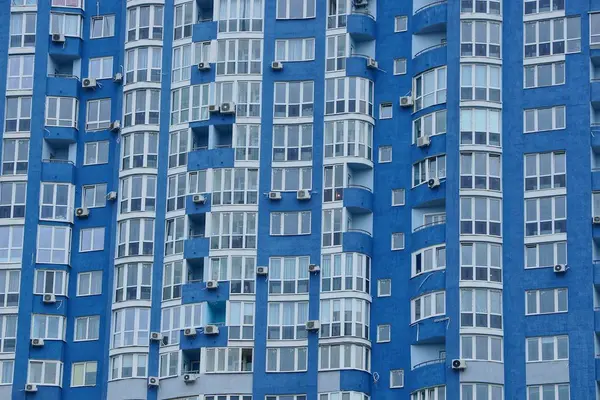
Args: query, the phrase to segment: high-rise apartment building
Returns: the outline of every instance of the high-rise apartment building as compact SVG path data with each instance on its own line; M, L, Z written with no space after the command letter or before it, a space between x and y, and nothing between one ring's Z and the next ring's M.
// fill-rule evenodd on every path
M0 399L89 400L587 400L600 398L600 161L600 0L5 0L0 2L0 160Z

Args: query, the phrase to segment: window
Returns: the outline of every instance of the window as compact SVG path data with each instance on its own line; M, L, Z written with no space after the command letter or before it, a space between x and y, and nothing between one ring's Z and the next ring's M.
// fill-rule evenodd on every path
M263 0L258 0L251 2L239 2L235 0L220 0L220 5L218 26L219 32L262 32L263 26Z
M88 361L86 362L78 362L72 364L72 368L71 387L96 386L97 370L97 361Z
M148 133L138 133L123 135L122 140L122 147L123 149L121 170L126 170L134 168L157 168L158 137L157 133L146 132Z
M502 329L502 292L498 290L484 289L460 289L461 295L460 301L461 305L461 316L460 327L465 328L470 327L485 328Z
M438 292L432 292L418 297L411 300L411 305L412 313L411 324L434 316L444 315L446 313L445 300L445 291L440 291Z
M212 218L211 224L212 228L210 240L211 249L256 249L257 212L214 212L210 214Z
M404 370L391 370L390 373L390 388L403 388L404 386Z
M323 247L341 246L342 232L342 221L343 209L339 208L337 209L323 210L323 216L322 243Z
M145 125L152 124L157 125L159 122L160 90L152 89L141 89L133 91L127 92L125 96L124 127L129 127L135 125Z
M306 400L306 395L280 395L278 396L266 396L265 400ZM214 400L211 398L207 398L209 397L205 396L205 400ZM243 400L250 400L252 399L248 399L244 398Z
M396 58L395 60L394 58L393 71L394 75L405 75L407 72L407 62L406 58Z
M169 156L169 168L173 168L183 166L187 166L187 153L191 150L190 146L191 144L188 130L179 131L170 133Z
M5 127L5 132L29 132L31 123L31 97L6 97L6 104ZM9 140L5 139L4 142L13 142L17 141L22 143L26 142L28 146L29 141L24 139L16 140ZM25 154L26 155L28 153L28 149Z
M567 214L566 200L566 196L555 196L551 197L535 198L525 200L525 237L562 233L566 233L567 227L566 212Z
M0 318L0 353L15 353L16 347L17 315L2 315Z
M420 274L440 270L445 269L446 265L446 249L445 245L438 245L426 248L425 248L413 253L412 259L413 261L412 277L416 276Z
M408 16L395 16L394 23L395 30L394 28L395 33L399 32L403 32L407 31L408 20Z
M500 134L501 130L500 125L501 124L500 111L489 109L485 109L465 108L461 107L460 114L460 137L461 145L477 145L500 146Z
M445 66L426 71L414 78L414 85L413 83L415 103L414 110L415 112L420 110L437 104L441 104L446 102L446 68Z
M161 82L162 70L162 47L139 47L126 51L125 70L125 85L139 82Z
M160 358L159 377L164 378L173 376L177 376L179 373L180 362L179 361L179 351L174 351L160 354Z
M600 13L591 13L590 16L590 43L592 46L600 44Z
M271 212L271 222L270 235L309 235L311 231L311 211L305 211L301 212Z
M373 125L365 121L355 120L344 120L340 121L325 121L325 158L346 157L360 157L365 158L371 162L373 158Z
M107 57L90 58L89 62L88 71L88 76L92 78L99 79L109 79L113 77L113 56Z
M306 256L301 256L297 257L271 257L269 260L269 294L297 294L308 293L309 287L309 267L310 257Z
M150 300L151 296L151 282L152 264L148 263L129 263L116 266L115 271L115 294L114 299L115 303L132 300Z
M277 0L277 19L306 19L315 17L315 0Z
M233 129L233 140L235 152L235 161L258 161L260 151L259 147L260 137L260 125L242 124L235 123Z
M92 208L104 207L106 204L107 188L107 184L97 184L95 185L87 185L83 186L83 193L82 195L83 207Z
M348 55L347 43L346 34L339 35L327 36L327 40L326 67L326 72L334 72L341 71L345 70L346 66L346 59Z
M114 36L115 24L115 15L105 15L103 16L95 16L91 18L91 24L90 39L106 38Z
M110 365L111 371L110 376L110 380L130 378L145 378L147 375L147 366L148 354L121 354L121 355L110 356Z
M328 3L327 26L327 30L328 29L344 28L347 24L348 3L347 0L329 0Z
M525 245L525 268L536 268L553 267L559 264L566 265L567 261L567 246L566 242L546 242L548 243L531 244Z
M370 294L370 281L371 259L366 255L359 253L350 253L325 254L322 256L321 273L320 271L321 281L321 292L352 291L358 291Z
M51 294L65 296L67 295L68 275L67 271L49 270L36 269L35 273L34 292L36 295ZM19 275L18 271L7 271L7 275L3 276L4 279L17 280L19 279ZM9 272L11 276L16 273L16 277L8 276Z
M276 40L275 47L275 60L278 61L288 62L305 61L311 61L315 59L315 38L302 38L300 39L288 39Z
M104 164L108 163L109 153L109 141L97 141L95 142L86 142L84 150L84 165L93 165Z
M320 338L344 337L356 337L368 340L369 336L370 306L370 302L361 299L351 298L344 298L340 299L321 300L320 307Z
M154 219L146 218L137 218L119 222L118 230L118 236L117 257L121 257L143 255L152 255L154 248Z
M71 213L73 205L73 190L72 185L68 184L48 183L42 183L42 185L40 219L46 220L69 221L72 219Z
M392 103L382 103L381 105L380 103L379 119L391 119L393 115L392 111L393 107Z
M78 274L77 296L83 296L100 295L102 292L102 271L92 271L88 272L82 272Z
M313 117L314 99L314 81L296 81L294 82L275 82L274 117L279 118L309 117Z
M378 292L377 296L380 297L387 297L391 296L391 279L380 279L377 281L378 287Z
M326 100L325 107L325 115L332 115L348 113L359 113L373 117L374 85L373 81L364 78L354 77L341 77L339 78L330 78L325 80L325 96Z
M193 6L193 2L189 2L185 3L175 6L174 20L173 24L174 28L174 35L173 40L177 40L185 38L188 38L192 36L192 24L194 23Z
M80 252L100 251L104 249L104 245L105 227L98 227L94 228L81 229L80 233Z
M501 11L501 0L462 0L461 3L461 13L480 13L496 15L500 15ZM494 397L492 397L492 400L501 400ZM463 396L463 399L466 399L470 397Z
M150 6L132 7L127 9L127 41L129 42L138 40L149 39L162 40L163 34L163 5L152 5Z
M525 15L556 11L565 10L565 4L564 0L556 0L552 2L546 2L542 0L525 0L524 7L524 13Z
M71 235L71 228L64 226L39 225L38 228L37 251L37 262L40 263L65 264L69 264L70 257Z
M503 400L503 385L498 385L479 383L461 383L461 399L488 400L486 399L495 400ZM534 400L533 398L529 398L529 400Z
M550 361L565 360L569 360L569 343L568 336L546 336L542 337L526 338L527 346L527 362Z
M391 325L387 324L383 325L378 325L377 328L377 342L380 343L390 342L391 340Z
M203 326L202 311L203 304L199 303L165 308L162 309L161 320L161 333L163 337L162 346L173 345L179 344L181 330L187 328Z
M460 218L461 234L468 234L501 236L501 199L478 197L466 197L462 196L460 200Z
M25 215L25 203L27 182L0 182L0 219L13 218L23 218Z
M46 126L53 126L77 128L78 101L76 98L66 97L46 97L46 120L45 122Z
M432 387L424 389L420 389L411 393L410 400L446 400L446 386L435 386L437 387ZM490 400L502 400L502 398L493 398ZM468 397L463 397L464 400L468 399Z
M268 322L267 331L268 333L267 340L300 340L307 339L307 333L305 325L308 320L308 302L268 302Z
M37 13L10 13L10 48L31 47L35 47L36 37L36 33Z
M405 245L404 233L392 233L391 240L392 244L391 245L391 250L403 250Z
M75 322L74 341L86 341L97 340L99 339L100 321L100 315L94 316L76 317Z
M213 169L213 183L211 200L213 205L230 205L253 204L258 204L258 169L240 168Z
M405 190L403 189L392 189L392 206L401 206L405 205Z
M466 281L477 280L475 281L502 282L502 246L498 244L480 242L468 243L461 243L461 280Z
M130 346L149 346L149 332L150 308L125 308L113 312L112 331L112 349Z
M311 161L313 144L312 138L313 132L313 124L295 124L291 125L273 125L273 162L286 161Z
M478 101L501 102L501 67L488 65L474 64L461 64L461 101Z
M188 187L188 194L196 194L207 193L207 170L200 170L198 171L188 172L188 180L189 178Z
M51 12L50 27L50 34L63 34L68 37L81 37L82 23L82 16L78 14L67 14L61 13Z
M256 258L249 256L224 256L220 257L210 257L210 265L209 275L210 279L221 281L229 281L230 287L230 293L237 294L253 294L255 291L255 276ZM269 275L273 273L271 271Z
M469 21L461 21L461 57L480 57L501 58L501 24L496 22L482 21Z
M378 162L381 163L388 163L392 162L392 146L379 146L378 151Z
M165 243L164 252L165 256L179 254L183 254L183 245L185 237L185 216L181 216L175 218L167 219L165 222Z
M460 156L461 167L460 176L460 189L491 190L497 191L501 190L501 155L485 152L463 152Z
M13 380L14 360L1 360L0 363L0 384L12 384Z
M573 17L566 17L549 20L544 20L528 22L524 23L524 58L538 57L561 54L576 53L581 50L581 30L580 15Z
M156 203L156 176L152 175L133 175L125 178L121 178L121 189L120 194L121 198L120 203L120 210L121 214L139 211L154 211Z
M6 90L33 90L34 55L13 55L8 57L8 73Z
M183 261L175 261L175 262L164 263L163 281L162 294L162 300L165 301L174 299L181 298L181 290L183 282L183 274L184 270L183 265Z
M172 69L172 82L179 82L191 79L190 78L191 69L190 67L192 63L192 44L185 44L187 45L178 46L173 48Z
M534 153L525 155L525 191L529 191L549 189L566 188L566 152L549 152L547 153Z
M461 354L461 358L468 360L491 361L495 361L502 362L503 347L502 344L502 337L478 335L477 336L465 335L461 335L460 338Z
M49 360L29 360L27 382L32 384L54 386L60 386L62 381L63 363L59 361Z
M66 317L58 315L52 315L32 314L31 338L36 338L48 340L65 340Z
M442 179L446 178L446 155L439 155L433 157L427 158L413 165L413 188L430 180L435 178Z
M566 125L566 106L557 106L553 107L524 110L524 132L526 133L554 130L565 129Z
M570 387L568 383L562 384L548 384L532 386L527 385L527 400L538 400L542 399L557 400L570 400Z
M79 0L52 0L51 6L56 7L66 7L79 8L83 8L82 6L82 2Z
M206 41L204 42L194 42L194 64L197 64L201 62L209 63L212 59L211 54L211 41Z
M249 74L260 74L262 67L262 40L258 39L231 39L227 40L217 40L217 52L216 75L222 75Z
M187 175L188 174L184 173L177 174L168 176L167 195L167 212L173 211L185 208L185 202L187 191L186 185L187 183ZM231 198L231 192L229 192L230 196Z
M370 348L364 345L348 344L342 345L323 345L319 346L319 370L357 369L360 370L370 371Z
M305 167L303 168L272 168L271 189L275 191L296 191L303 189L310 190L312 187L312 167Z
M14 307L18 306L20 294L20 270L0 270L0 307L3 308Z
M253 348L231 347L217 347L215 348L205 348L205 373L253 372Z
M111 99L99 99L97 100L89 100L87 103L87 111L86 130L89 131L97 130L101 130L109 128L111 121Z
M228 301L228 321L227 323L229 340L254 340L254 302L240 302Z
M566 79L565 76L565 61L559 61L561 62L548 63L524 66L524 88L528 88L545 87L565 84Z
M267 348L266 372L299 372L307 370L307 347L284 347L280 348Z
M557 313L567 312L568 308L568 289L564 288L557 289L546 289L530 290L525 292L526 302L526 315L533 315Z
M0 263L20 263L22 258L24 231L24 226L0 226ZM2 289L0 284L0 290Z

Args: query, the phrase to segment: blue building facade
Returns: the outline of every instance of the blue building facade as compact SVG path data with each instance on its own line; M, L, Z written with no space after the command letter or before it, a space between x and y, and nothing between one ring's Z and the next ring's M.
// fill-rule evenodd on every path
M219 400L502 400L583 400L600 398L600 131L600 0L412 0L3 0L0 23L0 119L2 123L0 186L0 399Z

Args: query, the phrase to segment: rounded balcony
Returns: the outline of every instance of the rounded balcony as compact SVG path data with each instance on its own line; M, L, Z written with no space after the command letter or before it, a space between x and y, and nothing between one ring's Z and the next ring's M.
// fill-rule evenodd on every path
M373 213L373 194L371 189L365 186L353 184L350 184L349 187L343 189L343 206L347 208L352 214L356 214Z
M447 22L447 0L439 0L437 1L431 1L414 11L414 14L411 22L412 26L413 34L421 34L435 32L445 31Z
M446 371L450 369L445 358L438 358L420 362L414 365L406 375L405 380L408 384L409 391L413 391L425 387L430 387L442 385L446 384Z
M355 10L352 14L348 15L347 20L347 31L353 40L358 42L374 40L376 33L376 21L374 17L367 12L360 12Z

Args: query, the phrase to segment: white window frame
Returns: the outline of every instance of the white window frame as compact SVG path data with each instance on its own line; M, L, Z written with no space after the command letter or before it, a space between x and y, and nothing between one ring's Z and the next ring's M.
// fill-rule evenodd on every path
M566 335L557 335L554 336L526 337L526 363L562 361L569 361L569 337ZM552 354L550 358L544 358L543 354L545 345L550 345ZM563 353L566 349L566 356L558 354L561 352L560 347L565 346L567 347L562 349ZM532 347L536 348L536 354L531 354Z
M274 99L273 106L275 119L284 118L294 118L313 117L314 109L314 81L276 81L274 84ZM297 102L291 103L290 97L292 88L296 89L298 93L298 98ZM282 91L283 99L278 98L278 87ZM294 108L297 108L297 112L294 112Z
M312 167L285 167L281 168L271 168L271 190L282 192L297 191L303 189L308 190L312 190Z
M303 372L307 371L308 365L308 347L284 347L278 348L268 347L266 350L266 373L284 373ZM289 357L291 354L292 360L293 368L285 368L282 359L285 357Z
M139 346L149 346L150 320L150 308L143 308L137 307L135 308L129 308L119 309L112 312L111 337L110 336L111 349L115 349L124 347ZM133 330L125 330L126 320L129 316L133 318Z
M393 154L391 145L383 145L378 147L378 163L391 163L392 161L392 154Z
M495 103L500 103L502 100L502 68L496 65L478 64L461 64L460 75L460 102L481 101ZM484 83L478 80L482 76Z
M567 199L565 194L560 196L552 196L546 197L525 199L525 223L524 227L525 237L535 237L562 233L566 235L567 229ZM543 206L548 206L548 201L551 208L551 216L541 216ZM543 226L551 222L550 230L546 227L544 232L542 232ZM529 227L535 228L531 232L527 229ZM536 214L532 215L531 211Z
M107 184L103 184L85 185L82 188L82 199L83 207L88 208L100 208L106 206Z
M153 255L155 250L154 242L155 222L153 218L136 218L119 222L118 227L117 257L152 255ZM131 227L134 222L137 226L136 229L140 234L136 237L133 236Z
M461 226L460 235L479 235L502 236L502 199L486 197L473 197L461 196L460 201L460 222ZM482 210L485 215L482 220L479 214ZM481 229L484 225L485 229Z
M115 32L115 15L113 14L111 15L100 15L92 16L90 23L90 39L96 39L113 37ZM99 22L100 26L99 32L95 32L95 26L96 26Z
M371 348L365 345L351 344L334 344L332 345L319 345L319 371L350 369L362 370L370 373L371 363ZM348 360L346 356L350 356Z
M307 294L309 290L309 272L310 256L290 256L286 257L269 257L269 277L268 290L269 296L283 294L281 295L298 294Z
M37 314L31 314L31 326L30 337L31 339L58 340L66 341L66 317L59 315ZM51 332L51 325L56 326L56 332ZM38 325L41 332L36 332Z
M17 13L10 13L10 48L28 48L35 47L36 39L37 12ZM13 27L15 27L19 26L21 30L18 32L13 31ZM23 0L23 2L28 1L34 1L34 5L36 0ZM18 19L21 20L17 23L13 21ZM14 0L11 4L15 4Z
M255 308L255 303L247 301L230 301L227 302L226 315L228 330L228 340L254 340Z
M554 152L534 153L524 154L524 183L525 191L529 192L548 189L566 189L566 152L562 151L552 151Z
M111 98L104 98L102 99L97 99L89 100L86 104L86 131L92 131L108 129L112 121L111 118ZM108 112L108 115L105 113Z
M378 279L377 282L377 297L390 297L391 295L391 284L392 280L388 278L383 278L385 279ZM388 284L389 286L389 292L384 292L383 287L384 283Z
M525 316L534 315L539 315L560 313L564 313L568 312L568 288L550 288L546 289L525 290ZM547 299L551 299L552 303L552 310L542 311L542 302L544 298Z
M165 220L165 231L164 254L166 257L183 253L184 246L184 242L186 238L186 220L185 216L178 216L180 217L169 218Z
M40 220L66 222L71 222L73 218L72 214L74 210L73 204L74 200L74 189L73 185L66 183L43 182L42 185L40 195ZM47 190L52 198L48 203L45 198Z
M233 127L233 141L235 153L235 161L258 161L260 154L260 146L259 146L261 134L261 125L257 124L240 124L236 123Z
M152 263L127 263L125 264L120 264L115 267L113 297L115 304L126 301L145 300L151 300L152 270ZM130 270L135 268L135 273Z
M502 55L502 26L500 22L477 20L461 20L461 57L484 57L500 59ZM483 33L485 37L478 37L479 33Z
M397 369L395 370L390 370L390 388L394 389L397 388L403 388L404 386L404 370L402 369Z
M258 216L256 212L211 212L210 248L214 250L221 249L256 249L257 225ZM234 232L233 227L241 227L241 231Z
M99 340L100 322L100 315L94 315L90 316L83 316L75 318L74 326L73 341L75 342L92 341ZM93 327L98 328L94 331Z
M393 207L398 206L404 206L405 204L406 196L405 189L392 189L392 200L391 204Z
M460 258L461 280L466 281L493 282L502 283L502 246L496 243L480 242L461 242Z
M442 291L436 291L427 293L411 299L411 324L413 324L432 317L442 316L446 314L446 293L443 289ZM441 298L441 305L439 302Z
M5 314L0 316L0 353L7 354L14 354L16 350L17 332L18 314ZM0 384L2 383L0 377Z
M127 50L125 56L125 71L124 81L125 85L143 82L151 82L158 83L162 81L162 48L157 46L147 46L145 47L138 47Z
M187 272L184 267L183 260L176 260L176 261L164 263L163 270L162 295L162 301L166 301L181 298L182 294L181 290L185 280L184 273Z
M597 48L600 44L600 13L590 12L590 19L589 23L590 29L590 47Z
M412 143L415 144L420 137L430 137L447 133L447 121L446 117L447 113L445 109L443 110L438 110L434 112L426 114L418 118L413 121L413 139Z
M567 261L567 241L559 241L557 242L548 242L527 244L525 247L525 269L536 268L553 268L554 266L559 264L566 265ZM540 255L542 250L546 251L551 248L552 254L552 262L548 265L540 265ZM535 259L531 257L535 255Z
M410 400L446 400L446 388L445 384L440 386L431 387L423 389L420 389L411 393ZM493 398L492 398L492 400L498 400Z
M557 62L528 65L524 66L524 89L562 85L566 84L566 68L565 61L557 61ZM550 84L541 84L540 81L541 69L550 68L551 80Z
M204 304L200 303L195 303L193 304L181 305L170 307L162 308L161 313L161 330L162 338L161 347L176 345L180 344L180 330L187 328L198 328L204 326L204 315L203 310Z
M107 164L109 160L110 152L110 141L94 141L92 142L86 142L84 148L84 166Z
M153 4L127 8L127 37L126 42L148 39L155 40L163 40L163 25L164 5ZM141 10L146 11L147 8L147 15L142 16Z
M235 256L228 256L210 257L209 262L208 278L212 280L223 281L228 281L231 294L255 294L256 266L256 256Z
M67 271L61 270L39 269L35 269L34 285L34 289L33 293L36 295L53 294L59 296L67 296L67 291L69 275Z
M169 168L175 168L183 166L187 166L187 162L188 158L187 155L192 149L192 143L190 131L185 129L169 133Z
M291 14L291 7L294 0L277 0L276 19L306 19L315 18L316 12L316 0L302 0L302 8L301 15L296 16Z
M400 250L404 250L405 246L405 237L403 232L393 232L391 235L391 250L393 251Z
M432 178L445 179L446 177L446 155L443 154L438 155L426 158L414 164L412 168L413 172L413 177L412 186L413 188L426 183ZM417 177L419 178L417 183Z
M14 264L21 263L23 250L24 234L24 225L7 225L5 226L0 226L0 237L4 238L8 238L8 240L4 240L0 246L0 264Z
M211 200L213 206L226 205L240 205L244 204L251 205L258 204L258 192L259 168L241 168L217 168L213 169Z
M556 400L570 400L570 387L569 383L560 383L558 384L553 384L531 385L527 385L527 400L539 399L545 392L544 388L553 387L554 396ZM564 390L566 387L566 392Z
M328 292L355 291L362 292L367 294L371 294L371 260L367 255L360 253L342 252L344 253L323 254L321 261L321 267L320 276L322 293Z
M567 115L566 110L566 106L554 106L552 107L547 107L531 109L525 109L523 119L524 123L523 132L526 133L542 132L556 130L561 130L566 128L567 120L566 122ZM544 129L539 126L540 120L549 120L540 115L541 112L549 110L552 115L550 119L551 123L551 127L548 129ZM531 120L531 124L527 122Z
M270 215L270 236L287 236L310 235L311 231L311 211L295 211L293 212L272 212ZM288 230L291 228L286 228L287 222L292 223L296 220L296 230L292 231Z
M39 386L62 386L63 364L61 361L55 360L35 360L29 359L28 366L27 383L31 384L35 384ZM36 365L41 364L40 377L43 379L40 381L34 380L32 374L32 364ZM49 376L46 370L51 364L54 364L54 379L46 381L45 378Z
M312 161L313 157L313 123L306 124L277 124L273 125L273 143L272 162L298 161Z
M195 22L194 7L195 3L191 1L182 3L176 5L173 15L173 41L192 37L192 27Z
M319 338L353 337L366 340L370 340L370 302L359 298L334 298L332 299L322 299L320 302L320 321Z
M500 154L488 152L460 152L460 189L465 190L478 190L501 191L502 187L502 160Z
M102 295L102 286L103 272L100 270L93 271L81 272L77 274L77 297L86 296Z
M275 61L288 62L296 62L313 61L315 58L315 38L291 38L289 39L278 39L275 43ZM292 54L291 49L299 46L301 50L300 58Z
M148 353L129 353L127 354L123 354L115 355L110 357L110 374L109 381L128 378L147 378L148 360ZM123 372L124 368L131 368L131 374L124 375ZM125 363L128 363L127 367L123 367Z
M180 46L173 47L172 56L172 63L171 82L173 83L186 81L190 80L191 75L192 57L192 44L184 44Z
M5 128L5 133L30 132L31 128L31 120L32 100L32 96L20 96L16 97L6 97ZM30 143L28 139L4 139L5 144L9 140L18 141Z
M391 342L391 325L389 324L379 324L381 325L377 325L377 337L376 339L377 343L384 343Z
M499 400L504 399L503 390L503 386L499 385L484 383L460 383L461 390L461 394L462 398L469 398L469 396L474 399L480 399L481 396L477 397L479 390L482 394L485 393L484 399Z
M234 0L220 0L219 4L220 6L218 13L218 33L231 32L263 32L263 10L264 6L262 0L255 1L250 3L241 3Z
M480 0L476 1L474 0L470 0L467 2L461 2L461 13L478 13L494 15L501 15L501 0ZM477 8L483 6L485 9ZM491 399L496 400L495 397Z
M413 88L414 108L414 112L438 104L442 104L446 102L446 90L447 86L446 77L446 66L431 69L420 74L413 78ZM424 81L428 79L433 80L434 91L426 93L424 91L427 86Z
M38 225L36 261L37 263L60 264L70 264L71 242L71 228L66 226ZM49 240L48 247L43 247L41 238L46 238ZM56 241L60 238L62 243Z
M130 175L120 179L121 188L119 195L120 213L125 214L134 212L151 211L155 211L156 205L156 187L157 177L154 175Z
M396 75L406 75L407 73L407 59L405 58L395 58L393 64L393 74Z
M124 135L122 137L121 150L121 162L120 169L123 171L135 168L151 168L156 169L158 164L158 132L146 132L144 133L135 133ZM136 141L141 140L142 144L141 146L136 146ZM139 147L141 147L141 153L140 151Z
M161 353L159 357L159 378L165 378L172 377L176 376L180 374L181 365L180 360L180 351L172 351L170 352Z
M581 51L581 16L574 16L525 22L523 27L524 43L524 59L562 54L577 53ZM540 34L540 27L548 25L549 40L541 43L538 41ZM569 31L568 26L570 23L577 24L579 36L568 37ZM540 48L541 45L546 45L548 49L548 53L540 54ZM528 35L532 36L528 40Z
M50 19L50 34L63 34L68 37L74 37L81 38L82 34L81 33L82 31L83 19L82 15L56 12L51 12Z
M89 59L88 68L88 77L94 78L98 80L103 79L109 79L113 78L113 56L105 56L103 57L95 57Z
M62 127L77 128L79 109L79 102L77 98L72 97L68 97L46 96L46 113L45 126L51 126ZM67 111L70 110L70 116L67 118L61 118L61 112L64 107ZM51 116L51 103L54 103L55 114Z
M6 90L33 90L34 62L34 54L20 54L18 55L8 55L7 76L7 83Z
M379 118L380 120L387 119L392 119L393 117L393 104L390 102L383 102L385 103L380 103L379 114Z
M14 360L0 360L0 385L8 385L13 383L14 365Z
M0 182L0 219L25 218L25 212L27 189L27 182Z
M420 249L412 253L412 261L411 278L420 275L442 270L446 269L446 248L445 244L441 244Z
M4 282L4 284L0 286L0 307L5 309L14 307L18 307L19 303L20 295L21 271L16 269L14 270L2 269L0 272L0 282Z
M483 335L460 335L460 353L462 359L480 361L503 362L503 339L501 336Z
M350 51L349 49L350 45L346 32L343 34L326 36L326 72L329 73L344 71L346 68L346 60Z
M104 250L104 245L105 227L94 227L92 228L86 228L80 230L80 246L79 251L80 253L85 252L101 251ZM89 240L89 243L85 243Z
M200 359L204 359L204 374L227 373L249 373L253 372L254 356L253 358L254 348L252 347L215 347L207 348L205 347L201 349L203 353ZM250 352L252 363L245 363L243 353L249 354ZM228 362L234 362L231 364Z
M262 40L258 39L225 39L217 41L217 49L216 76L239 75L255 75L262 73L262 59L263 53Z
M126 93L125 92L123 127L130 127L138 125L158 125L160 117L160 89L137 89Z
M277 302L269 301L267 307L268 307L267 332L267 340L285 341L290 340L306 340L308 333L305 328L309 315L309 305L308 301L291 301Z
M351 113L355 113L365 115L370 117L374 117L374 82L368 79L360 77L339 77L337 78L327 78L325 81L325 115L335 115Z
M395 16L394 21L394 31L395 33L406 32L408 28L408 17L405 15L401 15L399 16Z
M460 116L461 146L474 145L480 145L496 147L501 147L501 111L487 108L469 108L461 107Z
M324 142L325 143L324 154L324 158L351 157L362 157L369 161L373 161L373 124L362 120L352 120L345 119L337 121L325 121Z
M71 372L71 387L91 387L96 386L97 376L98 372L98 368L97 361L84 361L82 362L78 362L72 363ZM76 375L78 369L81 369L82 376L81 377L81 382Z
M477 288L460 288L460 294L461 320L460 322L461 328L479 328L502 329L503 323L502 291L493 289ZM472 319L472 324L463 323L463 316L468 316L470 315ZM480 324L476 317L485 315L485 325ZM478 304L478 299L484 301L484 305Z

